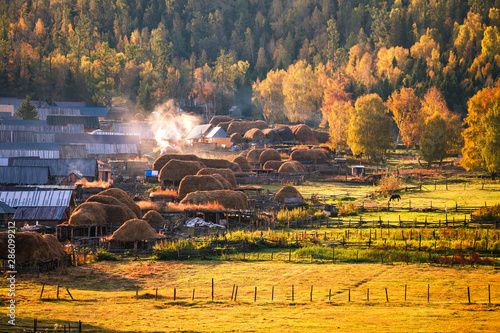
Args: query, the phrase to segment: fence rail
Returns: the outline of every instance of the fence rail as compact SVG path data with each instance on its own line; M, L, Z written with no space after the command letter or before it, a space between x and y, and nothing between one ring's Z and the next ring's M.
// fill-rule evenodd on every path
M44 322L44 325L40 324L43 323L37 319L33 319L33 325L12 325L0 323L0 331L3 332L20 332L20 331L28 333L32 332L35 333L43 331L44 332L53 332L82 333L82 321L75 322L57 323L49 324Z

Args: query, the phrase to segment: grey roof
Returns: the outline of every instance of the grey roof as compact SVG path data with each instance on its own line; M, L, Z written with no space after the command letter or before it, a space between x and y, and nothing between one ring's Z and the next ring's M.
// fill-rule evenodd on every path
M141 139L147 139L151 140L155 139L155 133L152 128L151 124L146 122L141 123L113 123L113 129L115 133L123 133L140 135Z
M2 119L0 121L2 125L8 125L27 126L46 126L47 122L44 120L30 120L22 119L24 120L12 119Z
M55 136L54 138L55 133L47 132L24 131L16 130L0 130L0 142L7 143L31 143L44 142L55 143Z
M98 169L97 160L93 159L47 159L25 158L10 158L9 164L13 166L18 166L41 167L39 166L49 167L50 175L56 177L61 176L65 177L73 173L80 177L89 177L98 178Z
M99 128L99 122L98 117L94 116L84 116L56 115L47 115L47 124L50 125L71 125L69 124L76 125L84 125L84 129L95 129Z
M213 127L205 136L205 138L226 138L230 136L220 127Z
M0 97L0 104L9 105L13 105L15 110L18 108L25 99L21 99L8 97ZM85 106L85 102L73 102L59 101L55 101L54 103L59 106ZM39 102L35 100L30 101L36 106L39 106ZM43 102L41 103L45 104L47 103Z
M20 150L26 149L27 150L59 150L59 145L56 143L48 143L45 142L41 143L0 143L0 150L5 150L9 149Z
M0 202L0 214L13 214L17 211L5 203L1 201Z
M26 131L39 132L57 132L66 133L83 132L84 128L83 125L56 126L42 125L43 126L35 125L0 125L0 130Z
M97 134L93 135L85 133L57 133L55 136L55 141L58 143L67 143L90 144L136 144L138 147L140 144L140 140L139 136L133 135L117 135Z
M14 215L13 220L53 220L57 221L62 220L65 216L66 207L57 206L53 207L52 205L47 207L20 207L16 210Z
M61 114L73 112L76 114L84 116L88 116L105 117L108 112L109 108L107 107L98 107L76 106L47 106L46 109L61 110L59 111L52 111L55 112L62 112Z
M47 116L50 115L67 115L80 116L80 110L77 108L72 108L52 107L46 107L42 108L37 108L38 114L38 118L42 120L46 120Z
M49 173L49 167L24 167L4 166L0 166L0 184L7 185L43 185L48 183L50 174Z
M20 207L47 207L52 206L67 207L70 205L73 192L72 190L63 190L43 189L27 187L0 187L0 201L4 202L11 207L15 208Z
M186 140L194 139L203 138L205 134L209 131L212 126L211 124L206 124L202 125L198 125L193 128L191 132L187 135Z
M6 112L2 111L0 113L0 118L11 118L13 117L11 113L10 112Z
M0 149L0 158L21 157L21 156L28 157L51 158L59 158L61 154L59 150L49 150L29 149Z

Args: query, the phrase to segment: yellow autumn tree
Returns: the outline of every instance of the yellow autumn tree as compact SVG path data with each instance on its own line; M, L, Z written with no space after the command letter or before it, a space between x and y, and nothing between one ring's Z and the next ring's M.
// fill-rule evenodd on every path
M253 95L252 100L257 107L262 110L265 120L273 126L277 120L279 122L284 122L285 112L283 90L283 79L287 73L282 70L271 71L267 75L266 79L260 81L259 79L252 85Z
M413 88L402 88L398 91L395 91L388 99L386 103L399 130L399 131L396 141L396 147L400 138L407 147L415 147L419 140L424 127L425 120L421 111L421 106L420 99L417 97Z

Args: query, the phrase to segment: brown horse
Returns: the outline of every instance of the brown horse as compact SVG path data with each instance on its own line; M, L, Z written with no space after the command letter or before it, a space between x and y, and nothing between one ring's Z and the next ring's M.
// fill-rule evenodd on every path
M395 200L399 201L401 200L401 196L398 194L392 194L389 200L389 202L391 201L395 201Z

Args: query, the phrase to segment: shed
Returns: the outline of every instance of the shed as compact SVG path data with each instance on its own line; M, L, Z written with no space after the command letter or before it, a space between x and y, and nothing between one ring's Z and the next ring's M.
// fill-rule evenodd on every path
M351 166L352 172L352 176L357 176L364 177L365 175L365 166L359 165L355 165L357 166Z
M191 142L191 143L196 142L201 142L205 136L210 130L213 126L210 124L205 124L201 125L198 125L194 127L191 131L186 137L185 139Z
M98 167L96 159L44 159L22 158L10 158L9 164L13 166L38 167L49 167L50 172L50 176L54 178L55 183L59 184L64 179L71 174L74 174L80 178L85 178L89 181L93 181L98 179Z
M41 108L37 108L38 114L38 118L41 120L46 120L48 115L63 115L76 116L80 116L80 110L77 108L64 108L60 107L46 106L48 107Z
M66 126L67 125L83 125L85 131L89 131L94 130L99 128L99 121L98 117L94 116L81 116L59 115L47 115L47 124L50 125Z
M205 136L205 140L206 142L215 143L218 145L216 146L221 146L230 147L231 145L231 137L220 127L213 127Z
M0 143L0 158L5 158L21 156L37 156L41 158L60 158L60 148L58 144L52 143Z
M35 167L13 166L0 166L0 185L44 185L49 183L50 176L49 167Z
M11 207L5 203L1 201L0 202L0 224L6 223L7 221L11 220L14 215L16 211L16 210Z
M103 159L112 158L122 158L126 159L130 158L134 158L138 156L140 145L140 138L135 135L117 135L97 134L93 135L86 133L76 133L72 134L66 133L56 133L55 137L56 143L69 144L75 144L80 145L84 144L86 148L88 157Z

